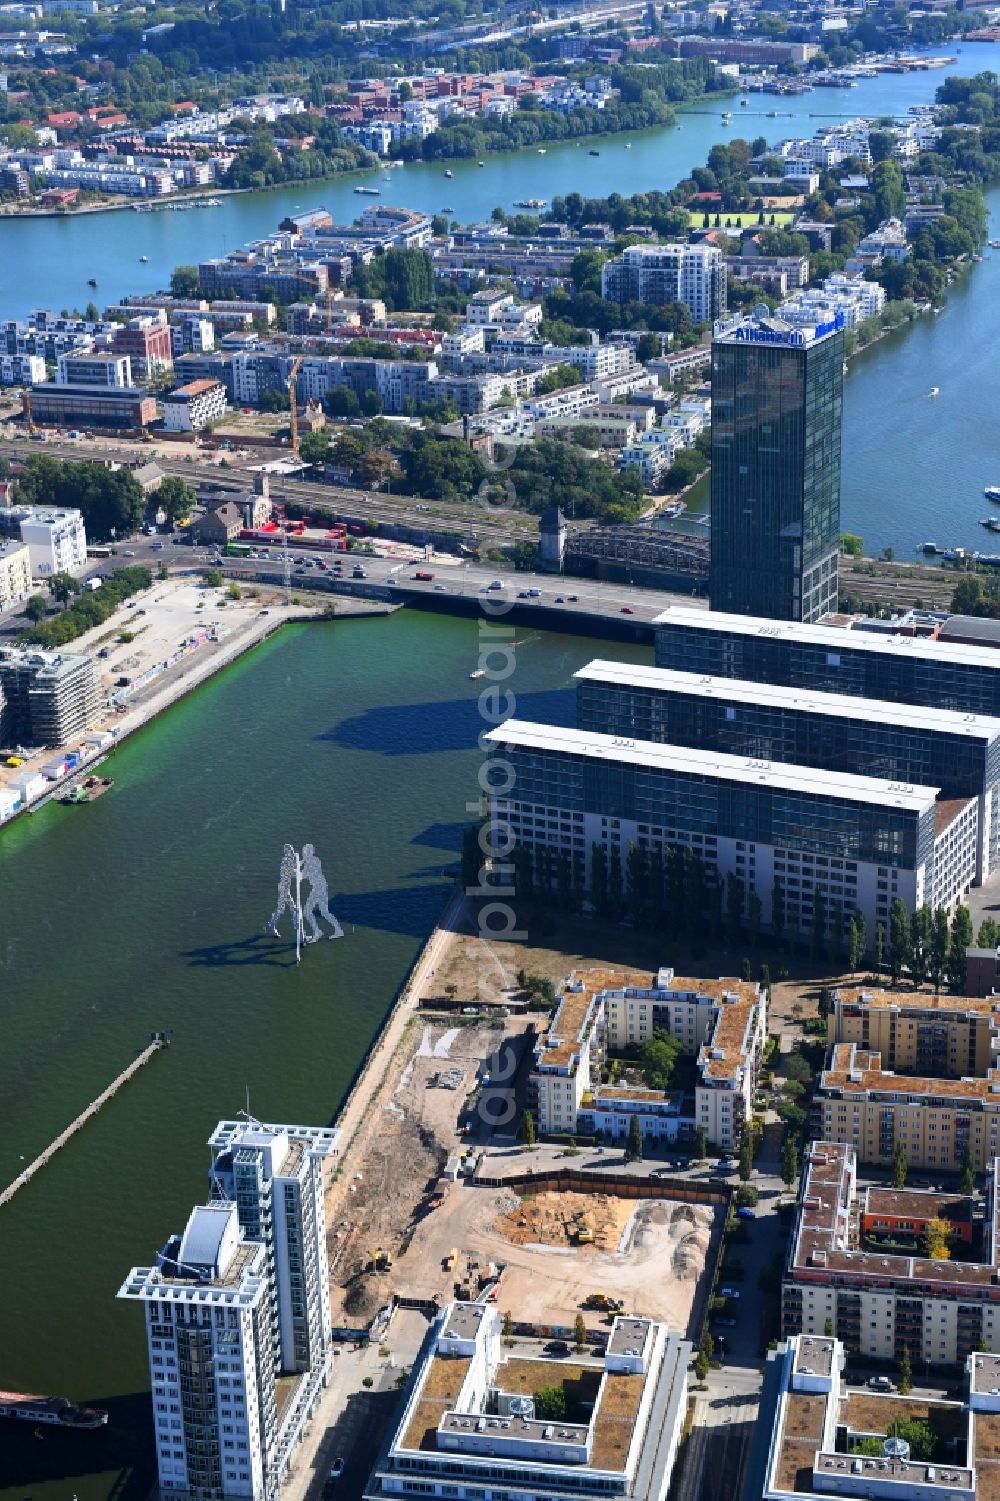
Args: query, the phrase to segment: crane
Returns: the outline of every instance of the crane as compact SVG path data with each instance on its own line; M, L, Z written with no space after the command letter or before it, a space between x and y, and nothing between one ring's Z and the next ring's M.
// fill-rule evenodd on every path
M296 356L292 363L287 382L289 395L290 425L290 437L291 451L294 457L298 458L299 450L298 417L297 412L297 393L296 386L298 374L302 363L302 356Z
M34 435L37 430L33 420L32 411L32 398L30 390L25 390L22 394L22 412L29 434Z

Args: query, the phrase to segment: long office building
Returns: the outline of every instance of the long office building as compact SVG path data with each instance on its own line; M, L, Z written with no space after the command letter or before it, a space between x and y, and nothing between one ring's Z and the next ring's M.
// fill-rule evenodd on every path
M590 892L594 846L626 870L630 845L662 858L675 846L699 856L709 876L735 877L747 902L757 899L764 928L774 927L774 889L783 891L784 927L809 932L817 894L822 896L828 913L862 911L872 933L877 923L887 923L890 903L898 896L910 910L925 904L950 908L969 890L976 836L976 802L938 805L938 788L896 782L526 722L511 719L484 737L492 748L491 817L497 829L507 830L512 844L566 866L571 886Z
M656 618L656 665L694 673L755 681L995 717L1000 717L1000 655L991 647L965 645L906 635L889 635L836 625L799 623L673 606Z
M211 1203L193 1208L183 1234L170 1236L152 1266L133 1268L117 1296L145 1306L160 1496L165 1501L273 1501L288 1474L292 1455L318 1405L332 1363L325 1228L322 1217L323 1163L335 1148L336 1131L250 1122L222 1122L212 1136Z
M1000 860L1000 720L945 710L790 687L598 659L577 672L577 725L584 730L735 755L940 788L943 801L976 799L978 834L973 880L982 881Z
M891 1202L892 1191L881 1190L882 1201L872 1206L873 1189L859 1190L854 1145L818 1140L809 1144L797 1216L785 1262L782 1290L782 1333L822 1336L829 1327L852 1354L898 1364L907 1349L914 1368L961 1365L977 1350L1000 1353L1000 1265L997 1230L997 1162L991 1162L984 1198L972 1200L978 1248L974 1259L935 1260L923 1255L916 1227L931 1218L955 1218L955 1196L917 1190L907 1191L907 1213L883 1213L904 1208ZM890 1220L897 1243L908 1223L912 1249L905 1252L876 1245L865 1228L865 1210L870 1228L878 1219Z
M814 621L837 606L840 529L840 479L843 378L843 314L826 324L803 329L755 312L753 319L738 318L716 325L712 346L711 543L709 587L711 608L784 620Z

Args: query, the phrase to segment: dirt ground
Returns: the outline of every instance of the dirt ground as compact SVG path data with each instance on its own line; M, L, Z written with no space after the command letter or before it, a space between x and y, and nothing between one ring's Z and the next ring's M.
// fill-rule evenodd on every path
M706 1262L716 1215L713 1207L665 1200L630 1200L613 1196L547 1193L521 1200L512 1191L457 1183L450 1188L443 1205L418 1224L407 1257L395 1270L397 1290L414 1296L446 1298L455 1295L456 1286L473 1282L470 1266L485 1271L489 1262L505 1264L497 1302L519 1319L570 1326L588 1294L599 1290L624 1299L626 1311L663 1319L672 1329L686 1333L693 1325L698 1282ZM603 1244L576 1246L559 1227L581 1206L594 1227L603 1226ZM520 1243L522 1218L538 1226L546 1239ZM460 1252L455 1269L445 1272L443 1262L452 1250Z
M519 1200L514 1208L498 1216L492 1227L498 1236L516 1245L534 1244L564 1247L579 1246L581 1253L587 1251L587 1243L579 1244L579 1230L584 1223L594 1237L591 1249L614 1252L618 1245L634 1204L607 1194L588 1195L571 1192L544 1192Z
M338 1199L328 1198L328 1242L333 1320L354 1323L374 1315L399 1281L399 1261L416 1218L429 1211L420 1202L434 1188L450 1154L460 1147L455 1125L465 1099L475 1082L480 1065L495 1051L505 1032L500 1027L456 1026L419 1019L413 1023L394 1063L395 1079L383 1094L364 1147L351 1155L347 1181L337 1180ZM397 1266L374 1275L368 1268L376 1250L389 1252ZM458 1081L453 1089L440 1081L446 1075ZM522 1023L514 1019L510 1028L519 1029Z

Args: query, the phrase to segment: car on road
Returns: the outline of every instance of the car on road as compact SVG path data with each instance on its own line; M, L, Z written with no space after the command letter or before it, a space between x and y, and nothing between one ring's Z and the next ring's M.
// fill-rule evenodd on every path
M522 590L518 591L517 598L520 599L526 599L530 598L528 590Z
M486 586L488 591L494 591L503 589L505 587L503 581L499 579L494 579Z
M137 555L134 550L124 550L123 556L127 558L133 558Z
M330 1479L338 1479L343 1473L345 1466L345 1459L342 1457L338 1457L330 1468Z
M719 1294L724 1297L734 1300L738 1300L741 1296L739 1291L727 1285L728 1286L720 1286L719 1290Z
M545 1353L555 1355L567 1355L570 1350L569 1344L565 1341L556 1339L548 1342L544 1347Z
M714 1321L714 1326L731 1329L737 1327L737 1319L730 1317L717 1317Z
M154 541L151 545L151 550L163 550L165 544L161 541Z
M741 1206L736 1210L738 1218L746 1220L752 1220L756 1218L755 1209L745 1206Z
M633 608L626 605L621 607L620 612L621 613L629 615L633 615L635 613Z
M565 602L564 596L557 596L554 602L557 604L561 604Z
M579 596L575 594L572 594L566 597L568 602L579 602Z
M897 1389L895 1384L887 1377L882 1375L872 1377L868 1380L867 1385L872 1391L887 1393L894 1393Z
M440 583L434 585L434 592L447 592L446 586Z

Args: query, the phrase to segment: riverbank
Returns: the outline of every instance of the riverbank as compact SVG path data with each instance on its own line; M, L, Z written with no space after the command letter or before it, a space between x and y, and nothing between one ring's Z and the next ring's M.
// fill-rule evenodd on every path
M247 193L250 189L214 187L210 189L176 193L167 197L155 199L128 197L120 197L100 202L49 208L32 205L23 207L13 204L0 207L0 219L34 219L57 218L66 220L89 215L130 210L142 213L161 212L180 207L194 207L213 206L210 200Z

